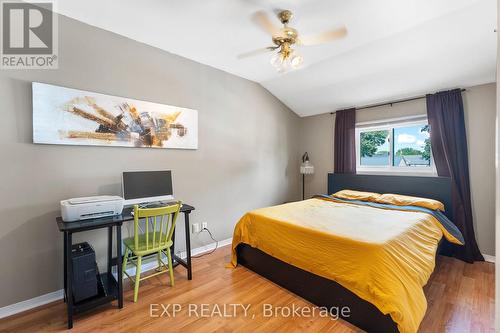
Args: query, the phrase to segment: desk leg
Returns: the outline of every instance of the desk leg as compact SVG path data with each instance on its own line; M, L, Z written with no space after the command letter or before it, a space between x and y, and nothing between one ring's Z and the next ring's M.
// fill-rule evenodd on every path
M173 259L174 267L178 265L179 264L175 258L175 238L176 230L174 229L172 237L172 245L170 249L171 255L172 261Z
M65 256L66 262L65 266L66 270L65 272L66 280L66 288L67 311L67 324L69 330L73 327L73 302L72 287L73 289L72 282L73 270L71 257L72 239L72 235L69 231L67 234L65 231Z
M108 227L108 248L107 267L107 273L110 275L112 275L112 252L113 234L113 227L111 226L112 227Z
M186 259L188 274L188 280L192 280L192 275L191 254L190 233L189 212L185 212L184 214L185 220L185 231L186 243L186 247L187 261Z
M64 235L63 244L63 252L64 256L63 263L64 287L64 293L63 297L65 304L67 301L67 233L65 232L62 234Z
M116 237L117 243L116 247L117 255L117 266L118 298L118 306L120 309L123 308L123 302L122 273L122 248L121 229L121 225L117 225L116 228Z

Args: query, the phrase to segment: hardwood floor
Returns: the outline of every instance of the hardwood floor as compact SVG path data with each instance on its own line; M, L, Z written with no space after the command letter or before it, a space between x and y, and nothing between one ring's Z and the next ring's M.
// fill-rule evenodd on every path
M263 304L272 304L274 308L286 306L305 307L313 308L311 304L270 282L245 268L227 269L224 265L229 261L230 247L223 247L210 255L194 260L194 280L187 281L185 270L179 267L175 271L175 287L170 287L167 274L152 278L141 284L138 303L132 303L133 292L125 280L125 307L119 311L114 304L76 317L72 332L156 332L160 331L205 332L223 331L254 332L305 332L363 332L345 321L322 317L318 314L312 318L288 317L264 317ZM451 258L439 257L436 270L425 289L429 305L427 313L418 332L494 332L494 265L489 263L477 263L470 265ZM66 309L62 300L30 311L0 320L0 332L54 332L66 330ZM235 318L224 317L223 304L251 304L246 318L244 309L238 306ZM204 319L202 310L203 304L208 304L207 316L219 306L221 316ZM173 316L173 304L180 304L181 310ZM166 307L171 304L168 310L169 317L164 313L160 303ZM197 306L196 311L193 305L189 316L189 307L190 303ZM227 308L226 315L232 314L231 308ZM150 317L151 312L158 317Z

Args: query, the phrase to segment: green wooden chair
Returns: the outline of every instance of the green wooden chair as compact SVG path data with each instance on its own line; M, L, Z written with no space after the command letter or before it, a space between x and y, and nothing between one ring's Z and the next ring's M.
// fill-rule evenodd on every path
M164 207L140 209L136 204L134 207L134 236L123 240L125 247L125 253L123 258L122 275L126 275L134 284L134 302L137 302L139 285L141 281L163 273L164 267L169 270L171 286L174 286L174 281L171 251L171 247L173 243L172 238L181 205L180 201L177 204L171 205ZM157 253L158 267L157 272L142 278L141 277L141 271L142 257L153 253ZM126 269L128 261L136 266L135 279L127 274ZM162 260L162 253L166 254L168 261L168 268ZM146 230L143 230L139 224L141 219L145 219L144 226ZM129 258L130 252L133 255Z

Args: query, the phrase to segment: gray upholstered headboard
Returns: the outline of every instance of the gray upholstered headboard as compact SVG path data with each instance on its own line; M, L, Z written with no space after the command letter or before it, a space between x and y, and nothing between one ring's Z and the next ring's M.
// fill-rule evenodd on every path
M345 189L383 193L391 193L429 198L441 201L445 206L446 211L445 214L453 221L452 211L451 188L451 182L450 178L444 177L429 177L407 176L364 175L340 174L328 173L328 194L332 194L340 190Z

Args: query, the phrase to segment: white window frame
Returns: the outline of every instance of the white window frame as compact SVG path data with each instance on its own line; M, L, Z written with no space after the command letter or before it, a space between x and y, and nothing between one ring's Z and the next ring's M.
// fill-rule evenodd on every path
M392 166L393 158L393 133L394 133L393 129L397 128L421 125L427 125L428 123L427 119L414 121L408 120L406 121L388 122L382 125L375 123L372 125L368 124L364 124L360 127L356 126L355 132L356 138L355 137L356 149L356 173L361 174L397 175L429 176L437 176L437 172L432 153L432 148L431 150L430 167L408 167ZM389 165L385 166L365 166L360 164L361 160L360 149L360 136L361 132L373 131L377 131L380 130L385 130L389 131Z

